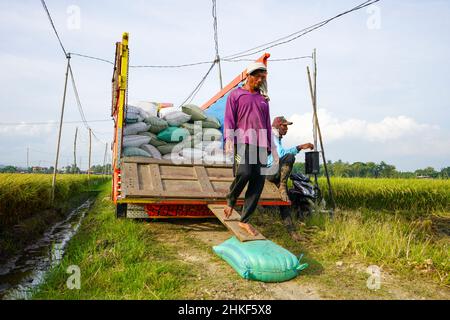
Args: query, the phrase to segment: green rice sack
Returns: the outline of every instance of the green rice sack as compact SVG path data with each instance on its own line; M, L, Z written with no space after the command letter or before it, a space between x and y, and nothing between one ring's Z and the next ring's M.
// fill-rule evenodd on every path
M212 128L219 129L221 128L221 124L219 120L216 117L212 116L208 116L202 123L203 128Z
M144 121L145 123L150 125L150 127L149 131L156 134L164 130L169 126L167 122L163 119L159 118L155 116L151 116L144 119Z
M149 153L137 147L125 147L123 150L123 155L126 156L139 156L148 157L152 157Z
M183 142L181 143L168 143L164 145L160 146L157 147L157 148L162 155L163 155L174 152L174 153L177 152L181 151L183 148Z
M199 121L195 123L185 123L180 126L180 127L185 129L189 131L190 135L194 135L196 133L202 134L202 121Z
M191 116L191 117L190 121L193 122L194 121L205 120L207 117L202 109L197 106L192 104L190 104L182 106L182 112L183 112Z
M183 128L173 127L169 127L164 130L160 132L157 136L158 139L169 143L172 142L180 142L190 135L188 130Z
M297 257L287 250L269 240L260 240L241 242L234 236L220 245L212 247L214 252L232 266L233 269L244 279L261 281L266 282L280 282L289 280L297 276L303 270L308 267L307 263L300 264L301 256L297 260Z

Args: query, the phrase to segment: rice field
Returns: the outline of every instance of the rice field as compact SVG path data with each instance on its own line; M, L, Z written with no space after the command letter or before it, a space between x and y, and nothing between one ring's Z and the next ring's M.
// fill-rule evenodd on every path
M12 225L18 223L22 218L26 218L43 210L51 208L51 197L52 175L44 174L0 174L0 226ZM91 175L89 183L86 175L69 174L57 175L55 194L55 203L62 203L74 196L95 187L99 184L109 179L109 176L101 176Z
M351 178L331 178L331 182L333 193L337 206L342 209L358 209L365 208L375 210L402 211L411 211L420 213L443 212L450 212L450 180L426 179L428 180L410 179L391 179ZM327 181L324 177L319 180L319 185L327 201L329 202Z

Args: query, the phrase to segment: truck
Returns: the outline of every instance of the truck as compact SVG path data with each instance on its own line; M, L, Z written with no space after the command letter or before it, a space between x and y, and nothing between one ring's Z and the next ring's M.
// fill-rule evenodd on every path
M228 163L220 164L193 163L189 164L177 164L169 160L141 157L125 157L122 152L123 132L128 95L129 43L129 34L124 32L121 42L117 42L112 82L112 106L111 113L114 123L114 136L112 146L112 200L115 206L116 218L215 218L215 213L212 206L217 209L226 204L226 196L234 179L232 164ZM230 91L236 87L246 79L247 75L244 71L202 105L201 109L223 117L227 97ZM282 201L278 189L273 183L266 181L259 203L260 206L271 206L290 205L290 203ZM266 53L257 60L266 64L270 54ZM243 204L245 188L237 202L238 206Z

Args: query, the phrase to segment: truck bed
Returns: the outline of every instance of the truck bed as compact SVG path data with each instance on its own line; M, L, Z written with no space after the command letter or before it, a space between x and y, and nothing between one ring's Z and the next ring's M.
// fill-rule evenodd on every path
M163 160L141 157L123 157L122 162L122 172L121 183L122 189L120 203L198 203L211 204L224 203L231 184L234 179L232 166L227 164L175 164L168 160ZM260 205L289 204L282 201L277 187L272 183L266 180L260 200ZM246 188L238 199L243 200Z

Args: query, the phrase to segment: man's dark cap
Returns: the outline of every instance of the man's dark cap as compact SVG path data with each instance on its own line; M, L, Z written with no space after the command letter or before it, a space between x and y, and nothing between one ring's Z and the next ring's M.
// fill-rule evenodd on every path
M277 116L279 117L275 117L272 124L272 127L277 128L278 128L283 124L291 125L294 123L289 121L283 116Z

